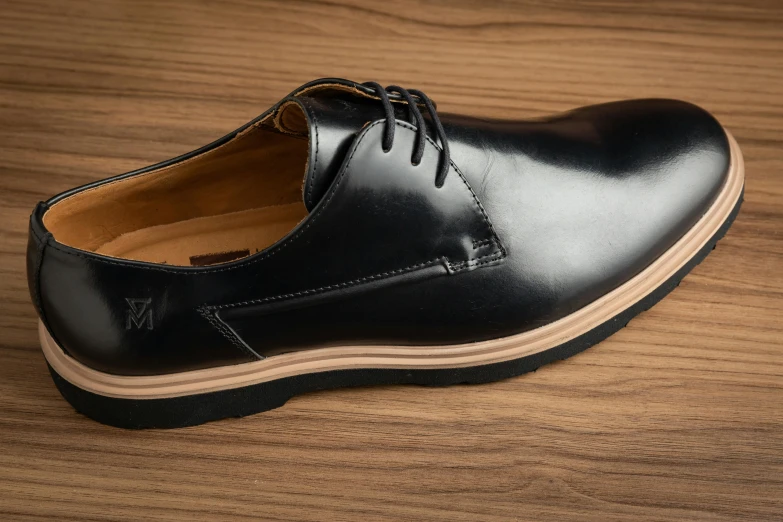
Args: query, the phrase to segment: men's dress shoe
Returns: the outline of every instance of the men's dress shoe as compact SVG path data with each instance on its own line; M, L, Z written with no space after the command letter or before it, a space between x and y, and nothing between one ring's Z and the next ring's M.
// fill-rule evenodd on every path
M664 296L716 245L739 210L744 182L742 155L735 141L708 112L685 102L654 99L607 103L530 121L498 121L440 113L421 91L324 78L301 86L253 121L213 143L172 160L71 190L39 204L32 213L27 258L29 288L40 317L40 340L57 388L77 410L104 423L130 428L183 426L280 407L294 394L335 387L387 383L438 385L487 382L514 376L577 353L609 336Z

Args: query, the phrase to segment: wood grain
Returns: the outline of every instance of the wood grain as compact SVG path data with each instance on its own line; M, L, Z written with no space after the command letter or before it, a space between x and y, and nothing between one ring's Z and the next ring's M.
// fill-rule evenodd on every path
M565 520L783 520L783 44L783 4L771 1L489 1L339 0L283 1L217 0L199 2L0 0L0 513L3 520L230 520ZM408 386L340 390L297 397L276 411L182 430L131 432L105 427L76 414L53 387L37 344L36 318L27 293L23 267L27 217L35 202L69 187L162 160L200 146L247 121L299 84L324 75L420 87L437 101L441 110L497 117L532 117L581 105L631 97L675 97L695 102L712 111L734 134L745 152L747 172L746 202L734 227L714 252L669 297L606 342L568 360L502 383L436 389Z

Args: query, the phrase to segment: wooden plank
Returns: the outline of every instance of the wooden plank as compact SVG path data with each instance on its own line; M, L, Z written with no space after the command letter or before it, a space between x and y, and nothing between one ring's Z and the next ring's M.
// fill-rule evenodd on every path
M783 519L783 169L783 5L765 0L622 2L618 0L374 2L354 0L270 1L105 1L1 0L0 5L0 441L0 513L8 520L216 520L220 519L351 520L413 519L444 520L564 520ZM493 117L533 117L590 103L633 97L675 97L695 102L712 111L735 134L745 153L747 172L746 202L735 225L716 250L669 297L607 341L575 357L521 377L494 384L433 389L408 386L340 390L297 397L281 409L240 420L228 420L183 430L129 432L102 426L75 413L53 387L37 344L34 315L23 274L27 217L36 201L75 185L149 164L193 149L244 123L301 83L323 75L419 87L437 101L441 110Z

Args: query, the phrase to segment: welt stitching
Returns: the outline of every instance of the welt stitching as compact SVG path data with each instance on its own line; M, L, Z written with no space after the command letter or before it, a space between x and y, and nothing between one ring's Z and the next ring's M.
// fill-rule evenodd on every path
M247 355L257 359L259 358L257 354L250 352L244 344L239 342L234 334L230 331L206 309L199 308L198 312L232 344L237 348Z
M309 205L312 205L312 184L317 172L319 152L319 137L317 117L316 118L315 112L305 98L301 99L301 103L310 109L310 115L313 121L313 125L315 133L315 156L312 175L308 176L307 197Z
M203 305L206 309L215 310L275 301L296 297L315 294L330 290L349 287L358 284L416 270L440 262L446 261L445 258L440 257L425 262L419 263L405 267L355 279L349 281L302 291L240 302L220 305Z

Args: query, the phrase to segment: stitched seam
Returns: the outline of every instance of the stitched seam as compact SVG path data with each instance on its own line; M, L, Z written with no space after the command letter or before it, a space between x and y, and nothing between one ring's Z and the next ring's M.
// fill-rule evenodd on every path
M476 205L479 209L484 221L488 228L493 240L499 247L501 258L507 256L506 251L495 231L483 206L475 193L465 177L452 161L452 166L454 166L455 170L462 180L470 192Z
M304 106L310 110L310 115L313 121L313 125L315 133L315 151L313 169L312 175L308 176L308 181L306 193L309 206L312 206L312 186L314 178L316 177L317 171L319 152L319 137L317 117L311 105L308 103L304 97L300 101Z
M221 305L209 305L205 304L201 307L212 310L217 310L242 306L282 300L297 297L316 294L335 289L344 288L371 281L418 270L427 266L432 266L438 262L449 263L445 258L440 257L425 262L419 263L405 267L355 279L345 282L329 285L307 290L263 298Z
M503 252L499 251L471 260L454 263L448 263L449 268L453 271L456 272L463 270L472 266L478 266L490 263L503 258L504 256Z
M486 246L494 243L496 241L492 238L488 239L486 239L478 241L476 240L473 241L472 245L474 249L477 249L483 246Z
M233 345L247 355L258 360L259 358L258 354L250 351L247 346L240 342L235 334L231 331L219 320L211 314L209 310L202 308L198 308L197 311L201 315L229 341Z
M353 157L360 147L361 143L369 133L369 129L384 122L384 120L378 120L367 127L366 131L357 143L346 163L345 167L340 173L326 199L316 212L311 214L312 219L295 234L284 241L274 250L262 254L257 257L248 259L240 264L222 268L200 269L196 271L167 269L162 267L130 264L126 262L116 261L82 253L65 250L54 242L51 247L68 255L76 256L96 262L124 267L182 275L198 275L224 272L246 267L271 257L281 251L308 229L311 225L315 223L327 208L349 168ZM506 251L496 234L483 207L464 176L451 160L450 163L467 187L500 249L501 257L506 257ZM396 121L396 124L412 130L416 130L412 125L402 122ZM424 137L440 151L440 147L428 136Z
M44 257L44 253L48 240L51 236L51 234L47 232L45 239L39 238L33 229L31 229L34 236L37 239L38 245L37 251L38 255L34 276L35 286L35 296L36 304L42 320L44 324L48 324L45 315L42 304L41 293L41 284L40 280L43 261Z
M504 247L500 241L488 216L483 206L467 180L461 171L454 162L450 159L450 164L463 182L463 183L469 191L475 203L478 208L483 219L488 228L493 240L499 246L501 257L505 257L507 255ZM415 131L416 127L405 122L394 121L397 124ZM425 134L425 137L437 150L442 151L442 149L435 141Z
M33 227L30 227L30 231L35 238L37 243L39 244L43 242L43 238L40 236L38 234Z

